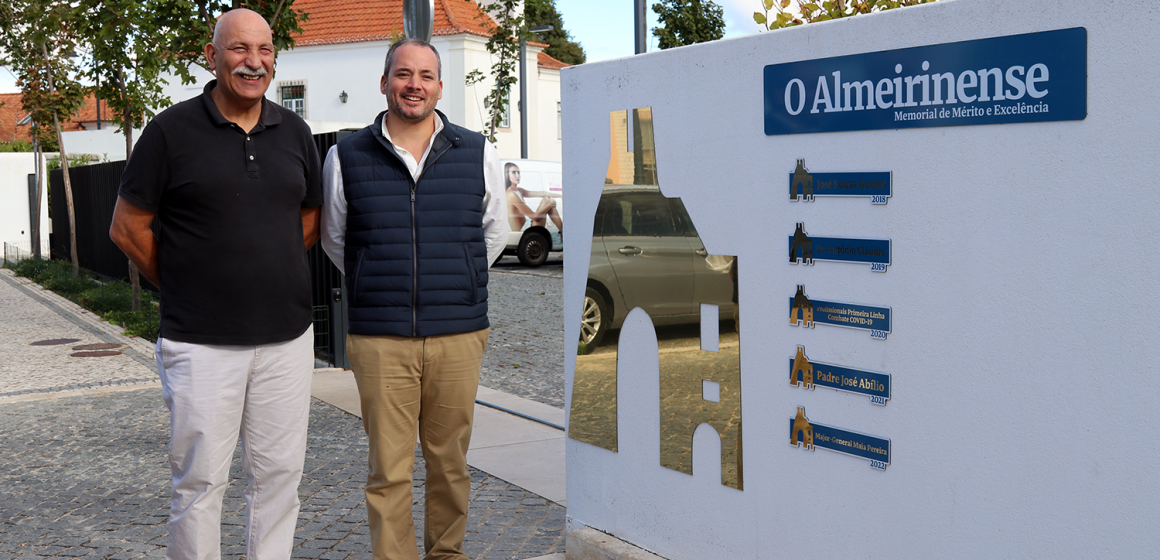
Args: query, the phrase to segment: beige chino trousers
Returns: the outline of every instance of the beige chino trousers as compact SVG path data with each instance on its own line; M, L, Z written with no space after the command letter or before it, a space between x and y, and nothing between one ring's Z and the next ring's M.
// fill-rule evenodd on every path
M474 406L482 357L490 330L486 329L467 333L421 337L348 335L348 353L360 395L364 426L369 442L369 469L366 496L374 560L418 560L414 522L412 515L412 476L416 437L420 441L426 466L424 538L425 560L467 560L463 550L470 489L470 480L466 459L472 428Z

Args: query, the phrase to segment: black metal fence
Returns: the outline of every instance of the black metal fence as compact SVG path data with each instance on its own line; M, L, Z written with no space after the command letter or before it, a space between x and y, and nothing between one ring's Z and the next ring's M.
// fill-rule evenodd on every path
M77 251L79 266L107 277L124 280L128 278L128 259L110 239L108 234L117 198L117 189L125 164L124 160L100 164L70 167L70 178L73 190ZM59 168L49 172L49 212L52 229L50 240L51 257L55 259L71 260L71 248L66 197L63 188L63 174ZM142 277L142 286L156 292L156 287Z
M79 266L110 278L128 280L128 259L110 239L108 234L117 198L117 192L125 161L70 167L70 179L73 193ZM345 354L346 310L342 295L343 288L342 275L325 254L319 243L306 252L311 273L316 355L339 367L350 367ZM51 255L53 259L71 260L68 216L61 169L49 172L49 209L52 232L50 239ZM343 130L314 135L314 143L323 159L331 146L354 131ZM142 287L156 291L154 286L142 277Z

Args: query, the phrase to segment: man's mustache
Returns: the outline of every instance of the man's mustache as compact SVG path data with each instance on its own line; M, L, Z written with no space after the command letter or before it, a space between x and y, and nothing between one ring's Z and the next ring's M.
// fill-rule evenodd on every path
M232 74L242 75L249 77L264 77L269 73L264 68L252 69L243 66L239 66L232 71Z

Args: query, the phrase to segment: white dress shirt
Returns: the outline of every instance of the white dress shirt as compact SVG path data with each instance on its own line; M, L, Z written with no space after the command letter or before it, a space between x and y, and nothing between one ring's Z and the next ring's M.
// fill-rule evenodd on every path
M323 191L324 199L321 218L321 243L324 251L335 265L344 272L344 253L347 213L347 206L336 144L329 149L323 166ZM489 266L498 259L505 247L509 231L507 220L507 209L502 170L496 149L490 142L484 142L483 160L485 184L483 226ZM434 131L425 151L418 160L407 150L391 142L396 153L407 166L412 178L417 182L424 164L430 153L433 139L443 128L442 119L436 117ZM382 128L383 137L391 141L384 117Z

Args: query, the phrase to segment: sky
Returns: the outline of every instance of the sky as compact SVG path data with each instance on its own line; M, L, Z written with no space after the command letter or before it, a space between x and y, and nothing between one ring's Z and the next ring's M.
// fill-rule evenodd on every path
M593 62L630 56L634 55L634 0L554 0L567 29L584 48L589 62ZM761 9L761 0L713 0L724 8L726 24L726 38L757 33L762 27L753 22L752 13ZM651 36L651 29L657 25L656 16L651 7L657 0L646 0L649 34L649 52L657 50L655 37Z
M584 48L590 62L626 57L634 55L634 0L554 0L567 29ZM761 8L760 0L714 0L724 8L726 23L726 38L756 33L762 28L752 21L752 13ZM0 93L11 93L19 91L15 86L15 77L5 68L0 68ZM646 0L646 9L649 25L649 52L656 50L656 38L651 35L651 29L657 25L656 16L651 7L656 0Z

